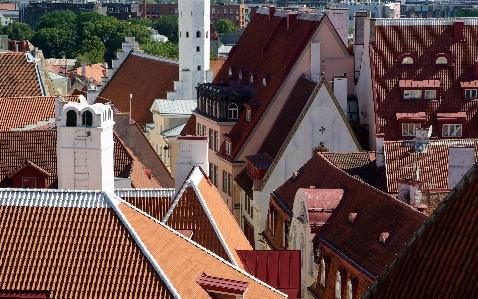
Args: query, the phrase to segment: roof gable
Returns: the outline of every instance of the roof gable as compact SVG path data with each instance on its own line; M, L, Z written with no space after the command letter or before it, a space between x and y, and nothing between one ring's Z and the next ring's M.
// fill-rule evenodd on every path
M173 201L170 209L162 220L162 222L174 229L193 230L193 240L208 249L237 266L242 267L239 261L239 257L236 250L252 250L251 246L215 187L211 183L198 166L193 169ZM214 238L211 237L211 232L214 232Z
M388 268L363 298L382 298L386 297L395 298L401 297L412 298L473 298L478 296L478 290L476 286L476 276L478 272L476 255L478 251L476 240L478 229L476 222L478 196L476 190L478 183L478 169L476 163L455 188L445 199L443 203L428 219L409 243L407 248Z

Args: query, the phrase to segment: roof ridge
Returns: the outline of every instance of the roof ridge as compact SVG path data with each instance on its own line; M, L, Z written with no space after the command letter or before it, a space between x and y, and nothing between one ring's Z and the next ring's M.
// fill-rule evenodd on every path
M143 58L160 61L168 63L177 64L179 64L179 60L172 59L165 57L157 55L146 53L144 53L133 51L132 50L131 55L137 56Z
M114 189L114 192L115 196L122 197L128 197L132 196L141 198L144 197L168 197L172 198L173 197L175 193L175 189L173 188L121 188L119 189Z
M144 212L129 203L125 201L121 198L117 198L120 202L128 206L153 221L157 223L166 229L185 240L195 246L224 263L225 264L231 267L240 273L244 275L258 283L283 296L286 297L288 296L286 294L276 289L257 278L236 266L230 263L224 259L213 252L204 247L192 240L181 234L167 225Z

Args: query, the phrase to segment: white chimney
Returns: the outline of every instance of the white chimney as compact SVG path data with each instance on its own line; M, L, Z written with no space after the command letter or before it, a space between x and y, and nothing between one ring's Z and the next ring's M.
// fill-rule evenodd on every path
M416 205L421 204L422 195L421 190L423 182L406 179L398 179L398 199L413 206Z
M334 77L333 80L333 92L345 116L347 117L347 80L346 76L341 76L343 77Z
M454 187L463 177L470 169L474 165L475 161L475 155L476 147L453 146L449 146L448 169L448 188L450 189Z
M86 61L84 60L82 60L82 63L81 76L86 78Z
M176 164L175 179L175 187L177 192L180 189L191 170L195 166L201 167L204 173L209 177L208 148L208 140L207 136L193 136L189 135L187 136L178 136L177 140L178 144L178 155Z
M384 145L384 140L385 134L381 133L380 133L376 135L376 167L385 167Z

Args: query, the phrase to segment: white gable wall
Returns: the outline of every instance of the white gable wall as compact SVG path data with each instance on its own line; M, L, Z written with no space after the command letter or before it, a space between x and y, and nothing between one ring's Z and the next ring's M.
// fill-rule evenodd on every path
M254 203L260 211L257 216L259 225L256 232L262 232L265 228L270 196L273 190L279 187L287 180L312 157L314 148L320 147L321 143L331 152L357 152L359 149L351 134L347 125L340 111L325 85L326 84L322 84L304 117L299 124L289 143L284 144L283 153L278 155L276 163L272 165L264 180L267 180L260 191L254 191Z

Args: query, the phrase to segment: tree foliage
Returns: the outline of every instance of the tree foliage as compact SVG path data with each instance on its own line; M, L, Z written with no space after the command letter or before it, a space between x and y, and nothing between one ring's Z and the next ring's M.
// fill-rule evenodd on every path
M4 35L8 35L9 38L15 40L31 40L34 34L34 32L30 27L29 25L24 23L18 22L13 22L11 23L10 23L6 26L1 26L0 29L0 34Z
M178 16L166 16L161 18L160 18L154 23L153 27L157 30L159 34L167 36L169 41L173 43L178 43L179 41L178 33L179 31L178 20Z
M224 35L235 31L239 29L234 25L234 23L233 22L227 19L222 18L214 22L213 25L215 29L219 36L223 36Z
M173 43L169 41L165 43L161 43L152 41L152 42L140 45L140 49L144 50L147 53L155 55L160 56L176 59L180 58L179 57L179 48L177 43Z

